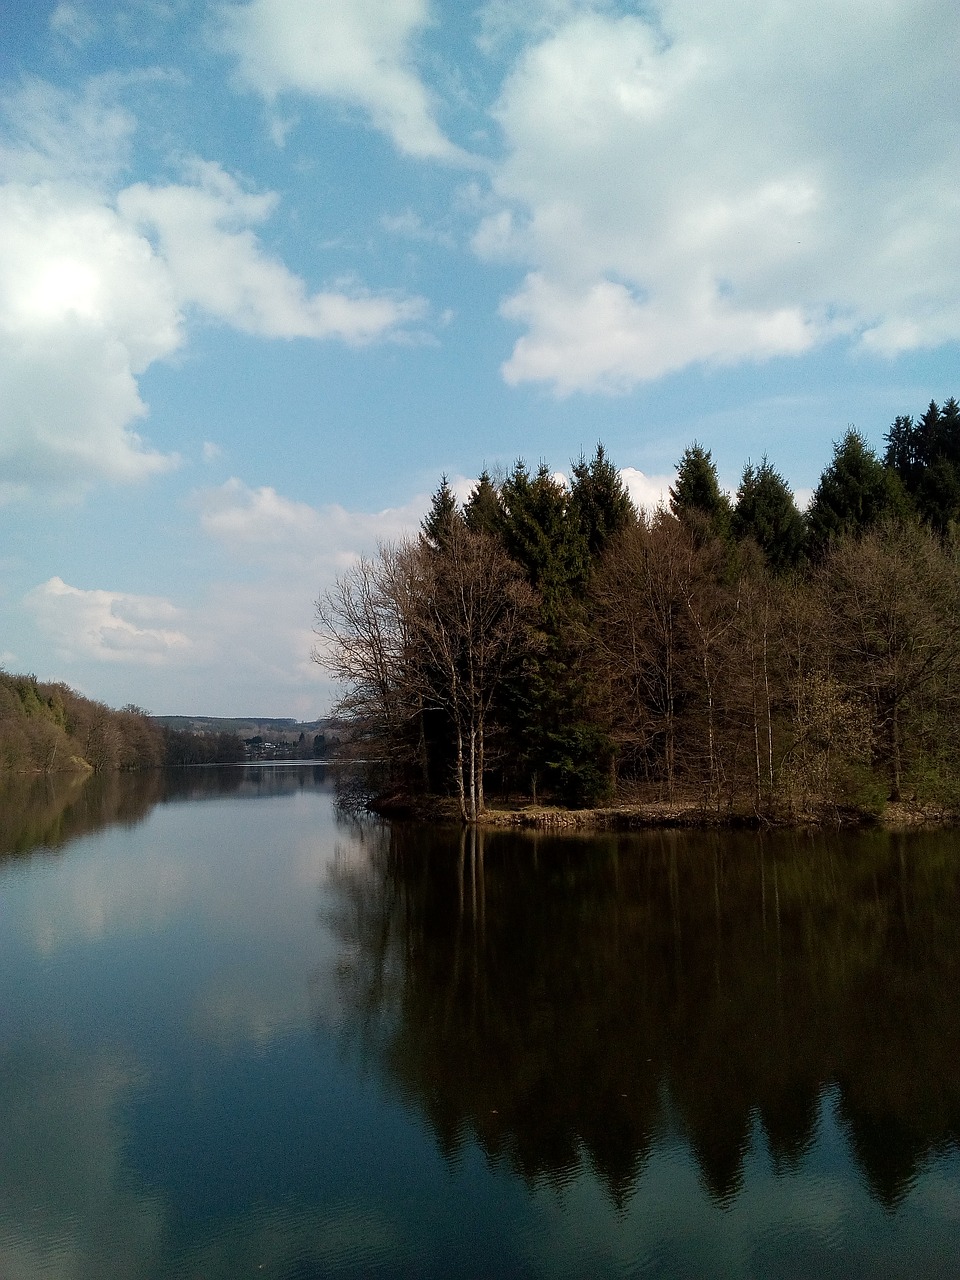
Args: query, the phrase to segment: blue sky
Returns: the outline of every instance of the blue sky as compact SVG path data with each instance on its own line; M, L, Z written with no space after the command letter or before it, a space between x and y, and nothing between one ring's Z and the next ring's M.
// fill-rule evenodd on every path
M849 423L880 449L892 419L959 393L960 285L960 10L954 0L667 0L657 5L598 0L493 0L468 7L446 0L0 1L0 666L66 682L115 706L133 701L155 712L315 716L329 709L332 688L310 658L314 599L357 554L415 527L442 471L464 487L484 466L508 468L518 456L562 470L602 439L640 501L654 502L694 438L713 450L723 482L735 489L744 463L766 453L799 492L810 491Z

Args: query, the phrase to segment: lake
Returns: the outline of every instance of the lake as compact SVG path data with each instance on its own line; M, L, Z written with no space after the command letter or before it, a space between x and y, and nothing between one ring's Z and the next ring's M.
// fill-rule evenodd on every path
M9 782L0 796L0 1272L4 1280L261 1277L956 1276L960 1270L960 833L650 833L585 837L482 833L356 820L336 810L330 774L321 765Z

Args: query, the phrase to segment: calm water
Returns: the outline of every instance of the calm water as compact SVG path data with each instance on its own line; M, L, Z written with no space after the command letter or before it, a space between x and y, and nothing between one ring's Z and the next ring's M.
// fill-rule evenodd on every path
M585 839L490 836L472 845L457 833L338 820L321 768L267 768L31 785L0 794L0 1275L6 1280L133 1277L508 1276L954 1276L960 1273L960 834L812 838L662 834Z

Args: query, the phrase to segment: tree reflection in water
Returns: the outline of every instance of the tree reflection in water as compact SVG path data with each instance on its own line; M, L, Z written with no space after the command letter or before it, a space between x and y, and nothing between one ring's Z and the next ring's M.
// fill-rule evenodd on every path
M25 855L37 851L59 851L74 839L114 825L134 826L143 821L155 804L186 800L218 800L228 795L238 798L277 797L324 783L327 771L321 764L311 767L237 766L208 766L92 773L68 772L38 775L0 774L0 858Z
M335 905L329 920L341 944L337 975L345 1033L429 1119L441 1149L453 1159L471 1133L492 1161L507 1161L525 1180L565 1183L588 1159L617 1206L628 1200L656 1143L684 1135L710 1194L720 1203L732 1203L743 1183L745 1158L759 1119L775 1172L796 1171L816 1141L823 1100L829 1096L868 1187L883 1206L894 1211L927 1159L960 1143L960 916L957 912L960 837L953 833L907 835L875 832L841 836L659 833L581 838L398 826L369 829L363 857L339 858L332 873Z

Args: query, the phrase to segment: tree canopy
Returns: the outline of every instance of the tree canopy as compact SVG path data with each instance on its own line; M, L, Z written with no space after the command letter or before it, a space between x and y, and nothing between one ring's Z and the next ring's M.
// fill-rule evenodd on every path
M577 806L638 796L732 812L875 811L889 799L920 799L960 805L960 567L954 534L958 407L931 405L922 420L896 419L882 460L854 428L836 444L804 515L785 480L766 456L744 467L734 503L725 495L711 452L696 442L682 453L668 508L645 514L633 509L620 473L603 448L572 463L569 485L543 461L533 473L521 459L499 483L482 473L462 508L443 477L417 539L360 562L318 605L329 643L325 662L346 685L340 707L363 754L382 760L394 787L453 793L466 821L479 816L490 793Z

